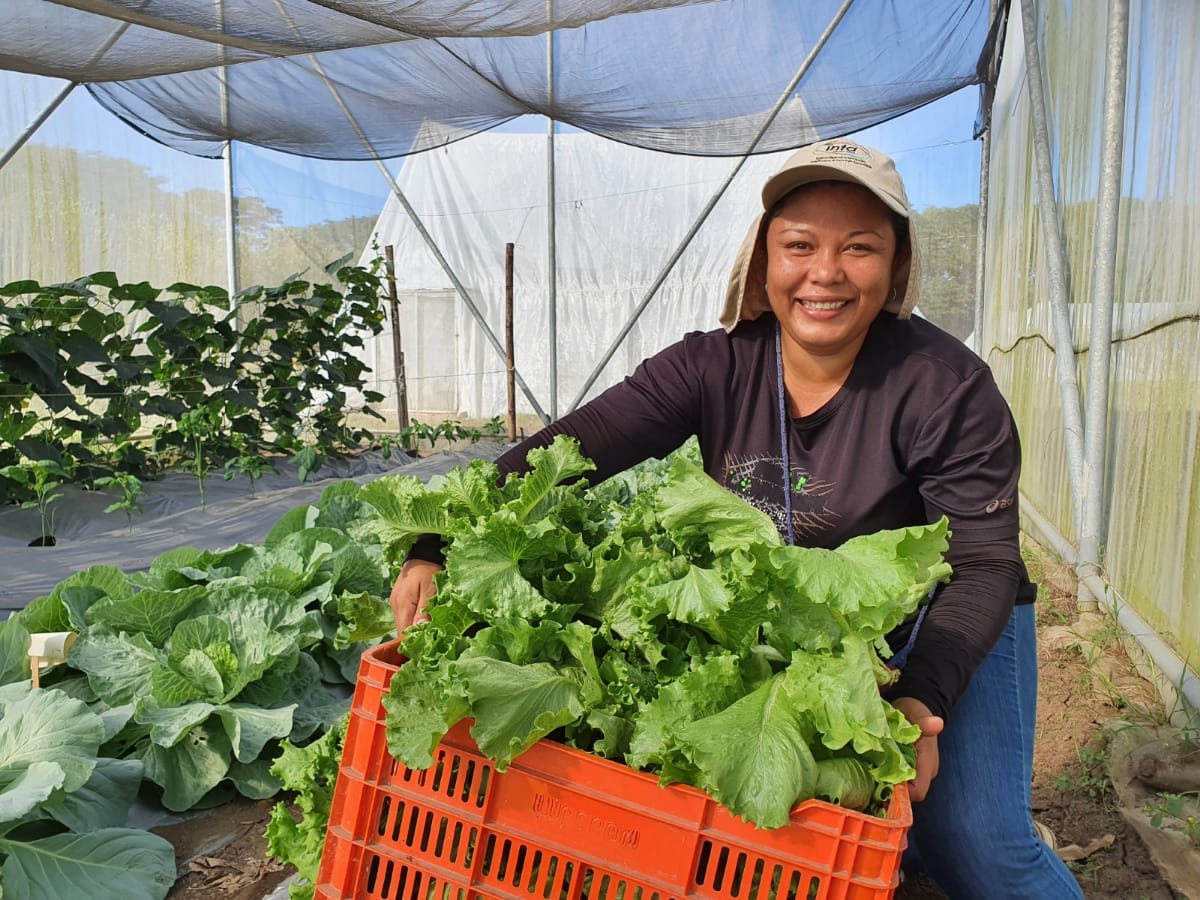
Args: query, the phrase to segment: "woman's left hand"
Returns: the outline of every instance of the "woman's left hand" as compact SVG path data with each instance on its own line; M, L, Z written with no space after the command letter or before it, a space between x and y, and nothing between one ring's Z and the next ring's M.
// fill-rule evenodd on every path
M918 802L924 799L939 768L939 759L937 738L944 728L944 719L934 715L924 703L913 698L902 697L892 701L892 705L902 712L909 721L920 728L921 736L914 745L916 756L916 776L909 784L911 801Z

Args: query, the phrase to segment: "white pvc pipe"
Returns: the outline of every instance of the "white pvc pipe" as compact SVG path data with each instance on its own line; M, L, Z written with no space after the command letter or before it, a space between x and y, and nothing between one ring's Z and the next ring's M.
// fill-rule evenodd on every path
M1121 629L1137 642L1163 677L1186 703L1193 715L1200 710L1200 681L1184 662L1112 587L1095 574L1080 576L1080 585L1086 588L1105 611L1114 616ZM1036 538L1049 546L1066 562L1074 567L1077 561L1077 551L1055 528L1022 494L1020 498L1021 515L1031 526Z
M1055 192L1045 92L1038 39L1037 0L1021 0L1021 11L1027 79L1039 208L1037 214L1040 220L1046 265L1046 280L1049 292L1055 346L1054 351L1062 409L1064 439L1073 518L1077 533L1081 532L1083 464L1083 424L1077 376L1067 279L1067 259L1059 222L1059 207Z
M1100 572L1102 548L1107 529L1106 512L1107 487L1106 452L1110 436L1108 415L1115 285L1118 254L1118 230L1122 177L1127 79L1127 51L1129 23L1129 0L1110 0L1099 185L1097 192L1093 254L1093 280L1085 419L1082 511L1078 566L1081 577Z

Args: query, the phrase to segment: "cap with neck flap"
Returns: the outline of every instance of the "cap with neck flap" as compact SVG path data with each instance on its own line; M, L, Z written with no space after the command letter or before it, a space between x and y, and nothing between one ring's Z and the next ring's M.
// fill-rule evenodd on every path
M720 320L726 331L732 331L740 321L756 319L770 308L765 288L766 266L765 236L768 212L785 196L801 186L818 181L841 181L860 185L876 196L891 210L908 221L909 261L896 272L893 281L894 293L883 308L901 318L908 318L917 304L921 277L920 258L911 209L902 180L891 158L879 151L847 140L840 139L815 143L794 152L764 185L762 191L763 212L754 221L735 259Z

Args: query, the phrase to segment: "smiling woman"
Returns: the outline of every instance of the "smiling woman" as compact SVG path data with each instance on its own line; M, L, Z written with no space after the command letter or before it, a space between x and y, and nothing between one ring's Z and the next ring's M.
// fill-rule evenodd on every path
M1077 882L1034 832L1031 816L1029 762L1033 740L1036 670L1031 586L1020 554L1016 491L1021 449L1012 416L985 363L950 334L912 316L920 287L920 253L905 188L889 156L847 140L816 143L791 155L761 189L761 209L735 261L719 330L693 333L643 362L629 378L499 457L499 475L526 471L528 453L563 434L576 438L597 469L584 477L595 483L651 457L662 458L696 434L707 474L767 515L787 544L827 550L880 530L929 526L945 515L951 531L947 559L954 572L920 610L886 636L898 674L884 695L919 731L911 796L916 800L909 865L922 865L950 895L976 898L1081 897ZM399 629L406 628L429 602L441 558L435 536L412 549L391 595ZM761 627L778 625L768 611Z

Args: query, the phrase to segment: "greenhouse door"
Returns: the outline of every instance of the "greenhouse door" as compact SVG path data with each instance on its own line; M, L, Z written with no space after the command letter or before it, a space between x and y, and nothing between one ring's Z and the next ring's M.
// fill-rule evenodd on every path
M458 371L458 337L456 325L456 293L451 290L426 290L402 293L400 297L402 309L406 306L411 311L407 321L415 323L402 339L404 343L410 414L433 413L455 415L459 412Z

